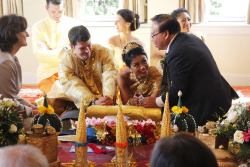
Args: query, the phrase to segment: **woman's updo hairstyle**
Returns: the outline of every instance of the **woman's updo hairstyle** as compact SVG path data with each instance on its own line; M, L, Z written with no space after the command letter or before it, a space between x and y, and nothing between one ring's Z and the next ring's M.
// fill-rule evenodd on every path
M17 34L26 30L27 26L27 22L25 18L21 16L17 16L17 15L12 14L10 15L5 15L1 17L0 18L0 49L5 52L10 52L14 44L19 40L17 36Z
M175 10L171 13L171 15L174 19L178 19L179 15L182 13L188 13L186 14L190 15L187 9L183 8L179 8Z
M132 61L136 56L141 55L145 55L147 58L147 56L142 46L135 42L131 42L127 44L124 48L122 53L122 57L123 61L126 65L126 66L130 68L132 66L130 66Z
M139 15L132 12L131 10L127 9L121 9L117 11L117 14L121 16L125 21L131 23L130 28L131 31L133 31L137 30L140 26Z

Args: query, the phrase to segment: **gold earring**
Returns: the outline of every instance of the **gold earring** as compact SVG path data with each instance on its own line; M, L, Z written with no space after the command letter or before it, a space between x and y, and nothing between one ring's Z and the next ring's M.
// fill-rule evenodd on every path
M136 76L130 68L130 79L132 80L136 80L137 79Z

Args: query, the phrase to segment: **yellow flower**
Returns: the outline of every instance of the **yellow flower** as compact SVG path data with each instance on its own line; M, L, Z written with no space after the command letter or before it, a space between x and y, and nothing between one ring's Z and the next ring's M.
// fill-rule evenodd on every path
M38 109L40 110L38 112L41 114L45 113L49 114L53 114L54 112L53 106L52 108L49 104L47 109L45 106L40 106Z
M233 127L236 127L236 124L233 124Z
M187 114L189 110L184 106L182 108L183 113L186 114Z
M182 108L178 107L179 106L174 106L173 105L172 110L175 114L181 114L182 112Z
M39 109L38 113L42 114L47 112L47 108L45 106L41 106L37 109Z
M47 113L48 114L53 114L54 113L54 109L49 105L48 104Z

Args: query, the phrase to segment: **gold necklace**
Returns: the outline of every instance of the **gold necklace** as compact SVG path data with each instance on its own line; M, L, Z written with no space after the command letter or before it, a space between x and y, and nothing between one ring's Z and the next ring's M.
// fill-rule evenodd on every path
M138 79L136 75L131 71L131 77L129 78L136 80L136 83L134 84L138 85L138 89L142 89L146 84L148 81L148 74L145 78L141 79Z

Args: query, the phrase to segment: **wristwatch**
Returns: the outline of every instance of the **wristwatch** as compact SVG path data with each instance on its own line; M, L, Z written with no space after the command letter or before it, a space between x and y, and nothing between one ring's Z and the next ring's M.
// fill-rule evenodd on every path
M69 45L67 45L62 48L65 48L63 49L67 51L71 50L71 46Z
M92 101L91 105L95 105L95 101L98 100L97 98L93 100Z

